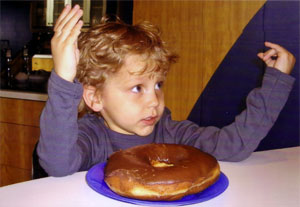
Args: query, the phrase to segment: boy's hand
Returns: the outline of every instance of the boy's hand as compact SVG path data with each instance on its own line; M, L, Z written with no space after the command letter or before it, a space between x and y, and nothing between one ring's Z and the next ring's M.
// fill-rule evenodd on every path
M273 43L267 42L265 42L265 46L272 48L267 51L263 53L258 53L258 57L262 59L266 64L267 66L276 68L277 69L284 73L289 74L290 74L295 64L296 60L294 56L288 51L284 48L279 45Z
M76 67L79 60L79 51L77 47L77 40L83 23L80 19L83 14L83 12L77 4L71 9L71 5L66 5L62 12L58 18L54 27L54 31L55 33L51 41L51 48L54 64L54 68L57 74L64 79L68 81L73 82L76 75Z

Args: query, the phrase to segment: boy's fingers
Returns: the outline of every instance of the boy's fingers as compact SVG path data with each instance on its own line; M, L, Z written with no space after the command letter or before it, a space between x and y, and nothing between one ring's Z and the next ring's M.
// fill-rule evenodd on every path
M67 24L68 24L71 19L74 19L74 15L75 16L79 18L76 21L75 22L75 23L78 21L81 16L80 14L80 17L77 16L79 15L77 15L78 11L81 11L79 6L77 5L75 5L72 10L67 13L68 14L64 16L60 21L57 27L56 26L56 31L58 31L58 32L64 29ZM73 22L74 22L74 21L71 21Z
M269 47L273 49L274 49L279 52L283 52L287 50L286 49L277 44L269 42L265 42L265 46Z
M273 67L274 63L274 59L273 61L272 58L266 58L265 60L266 55L265 57L265 53L261 53L263 52L257 54L257 56L263 60L267 66L272 67Z
M270 67L273 67L274 65L274 60L270 59L266 59L268 60L265 60L265 64Z
M74 13L74 14L68 21L68 23L67 21L62 29L64 31L71 31L78 22L83 14L83 12L80 8L80 10L76 11L76 13Z
M257 54L258 57L262 59L263 59L264 56L262 52L261 52Z
M269 59L273 56L277 56L278 52L278 51L274 49L271 49L267 51L263 54L263 60L265 60Z
M62 12L56 21L54 28L54 32L58 31L57 30L58 25L60 25L61 21L66 17L69 12L71 8L71 7L70 5L66 5Z
M83 26L83 21L81 20L79 21L78 22L72 30L71 34L68 36L67 40L70 44L74 44L77 45L77 39L79 35L82 32L80 31L82 26Z
M84 23L80 20L79 22L80 17L81 17L83 13L82 9L81 11L80 9L64 27L60 36L64 39L68 38L68 36L74 32L77 33L79 31L80 34L80 30L83 24Z

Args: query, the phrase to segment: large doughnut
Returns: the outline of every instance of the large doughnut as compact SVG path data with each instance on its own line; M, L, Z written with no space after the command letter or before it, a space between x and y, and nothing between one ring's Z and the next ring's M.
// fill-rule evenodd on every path
M177 200L186 195L197 193L205 189L217 181L220 174L220 168L216 159L210 155L190 146L171 144L146 144L113 153L109 158L104 171L105 175L104 180L111 190L120 195L126 197L144 200Z

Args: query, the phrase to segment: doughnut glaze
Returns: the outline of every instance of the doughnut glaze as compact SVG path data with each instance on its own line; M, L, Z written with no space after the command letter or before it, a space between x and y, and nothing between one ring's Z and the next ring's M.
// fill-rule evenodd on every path
M112 191L123 196L137 199L148 200L176 200L181 198L186 195L197 193L205 189L216 181L220 174L220 168L216 159L210 155L190 146L173 144L146 144L123 150L116 152L110 156L104 171L105 175L105 181Z

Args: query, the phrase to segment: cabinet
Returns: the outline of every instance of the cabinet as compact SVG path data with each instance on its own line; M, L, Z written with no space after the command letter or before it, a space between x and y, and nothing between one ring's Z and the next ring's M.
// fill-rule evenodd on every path
M86 27L90 26L97 23L106 12L107 8L107 0L47 0L43 1L31 1L31 23L33 30L36 29L46 27L51 27L55 25L56 20L67 3L73 6L77 3L83 10L83 15L82 19Z
M45 104L43 101L36 101L16 99L6 98L0 98L0 186L2 186L24 181L30 180L32 172L32 153L35 145L38 140L40 132L39 127L39 118L42 110Z

